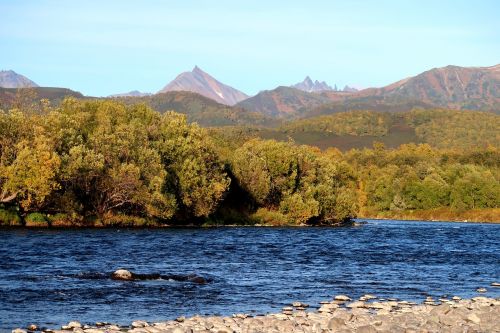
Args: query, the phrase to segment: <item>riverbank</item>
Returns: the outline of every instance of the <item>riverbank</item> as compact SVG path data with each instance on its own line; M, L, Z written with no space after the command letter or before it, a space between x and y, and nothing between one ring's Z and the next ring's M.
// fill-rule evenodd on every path
M180 317L174 320L150 323L143 321L134 321L128 326L121 326L102 322L91 325L84 325L74 321L57 329L42 329L48 333L118 333L122 332L135 333L161 333L214 332L222 333L239 332L302 332L356 332L365 333L388 332L500 332L500 299L489 298L480 296L469 299L461 299L457 297L436 300L429 297L421 304L404 301L379 299L371 295L365 295L356 300L351 300L347 295L337 295L333 300L321 302L320 307L314 310L308 310L309 305L296 302L285 308L280 313L252 316L245 314L235 314L229 317L209 316L195 316L190 318ZM24 333L41 330L32 323L28 329L15 329L11 333Z
M270 221L250 219L237 221L233 219L228 222L221 220L209 220L199 223L186 224L170 223L168 224L157 220L142 217L122 215L109 216L107 219L89 218L91 219L71 218L64 214L58 214L52 215L48 214L36 213L29 214L24 220L13 212L0 209L0 227L31 228L56 228L60 229L71 228L156 228L183 227L242 227L246 226L255 227L301 227L314 226L307 224L302 224L280 223L276 221ZM451 214L449 210L414 211L388 212L358 216L357 220L391 220L414 221L453 222L491 223L496 224L500 223L500 209L493 209L470 212ZM335 227L355 225L359 223L352 220L340 222L334 225L327 225Z

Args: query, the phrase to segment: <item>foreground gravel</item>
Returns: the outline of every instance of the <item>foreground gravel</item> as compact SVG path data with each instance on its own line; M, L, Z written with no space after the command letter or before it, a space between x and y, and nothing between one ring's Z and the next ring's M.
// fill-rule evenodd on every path
M252 316L245 314L235 314L230 317L208 317L196 316L189 318L181 317L171 321L150 323L143 321L135 321L129 326L119 326L106 323L97 323L93 326L83 325L78 322L70 322L59 330L42 329L48 333L117 333L121 332L138 333L202 333L214 332L218 333L297 332L357 332L361 333L392 332L500 332L500 299L477 297L462 300L458 297L435 300L429 297L421 304L404 301L378 299L371 295L366 295L357 300L351 300L348 296L338 295L331 301L321 302L319 309L308 310L308 305L298 302L284 308L282 312L259 316ZM12 333L24 333L41 329L33 325L27 329L14 329Z

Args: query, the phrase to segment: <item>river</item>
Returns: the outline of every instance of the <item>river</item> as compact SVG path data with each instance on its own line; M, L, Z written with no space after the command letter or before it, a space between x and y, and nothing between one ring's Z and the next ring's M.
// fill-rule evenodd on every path
M477 287L487 287L486 297L500 297L500 288L489 287L491 283L500 281L500 224L390 221L368 220L367 224L355 227L335 228L294 228L238 227L205 229L102 229L56 230L0 229L0 332L34 323L42 326L55 327L73 320L90 323L104 321L128 324L137 318L151 321L171 319L181 315L208 314L225 315L238 312L261 313L276 311L295 300L314 305L337 294L346 294L354 298L368 292L381 297L421 301L428 295L436 297L457 295L463 297L475 296ZM110 280L109 275L120 267L139 273L152 273L184 275L193 274L204 277L209 283L203 284L168 279L130 282Z

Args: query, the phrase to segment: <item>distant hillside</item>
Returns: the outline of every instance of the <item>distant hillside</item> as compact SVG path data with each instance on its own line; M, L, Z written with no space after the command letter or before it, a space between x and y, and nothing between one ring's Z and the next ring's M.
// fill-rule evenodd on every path
M0 88L19 88L34 87L38 87L37 84L26 77L15 72L11 70L5 70L7 71L2 70L0 73Z
M189 122L196 122L202 126L216 126L239 125L245 124L254 125L260 125L273 124L274 120L261 114L248 111L239 107L233 107L221 104L211 99L196 93L181 91L173 91L165 93L161 93L149 96L137 97L120 97L118 98L128 104L139 103L145 103L160 112L173 111L185 114Z
M315 117L322 115L327 115L342 112L364 110L384 112L405 112L410 111L416 108L428 109L435 108L435 106L431 104L416 100L409 100L394 101L386 100L380 96L373 96L356 98L351 95L339 96L336 97L331 94L327 96L334 101L326 103L314 108L312 108L305 113L303 118Z
M158 93L163 93L173 91L185 91L194 92L214 100L220 103L228 105L234 105L240 101L249 97L247 95L238 90L220 82L196 66L191 72L184 72L179 75L162 89Z
M84 98L84 96L79 92L64 88L46 87L35 87L31 88L0 88L0 109L8 110L14 106L17 101L18 103L21 99L25 102L37 102L42 99L48 99L52 105L56 105L66 97Z
M295 88L281 86L273 90L266 90L237 104L239 106L252 111L261 113L268 116L280 118L291 118L303 116L303 115L307 110L329 102L330 100L328 97L318 94L306 92Z
M392 103L412 100L443 107L462 109L473 109L496 110L500 110L500 65L488 67L468 67L448 66L441 68L435 68L415 76L394 83L382 88L376 88L366 89L354 95L355 98L370 97L381 97L383 101Z

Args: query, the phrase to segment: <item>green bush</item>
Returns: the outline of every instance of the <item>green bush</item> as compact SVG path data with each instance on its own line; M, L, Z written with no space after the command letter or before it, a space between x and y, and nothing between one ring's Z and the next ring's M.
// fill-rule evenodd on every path
M269 210L265 208L259 208L255 213L250 216L255 222L257 224L273 226L277 226L294 225L294 223L288 219L285 215L278 211Z
M26 216L25 221L25 225L28 227L47 227L49 226L49 222L45 214L44 214L36 212L35 213L31 213Z

